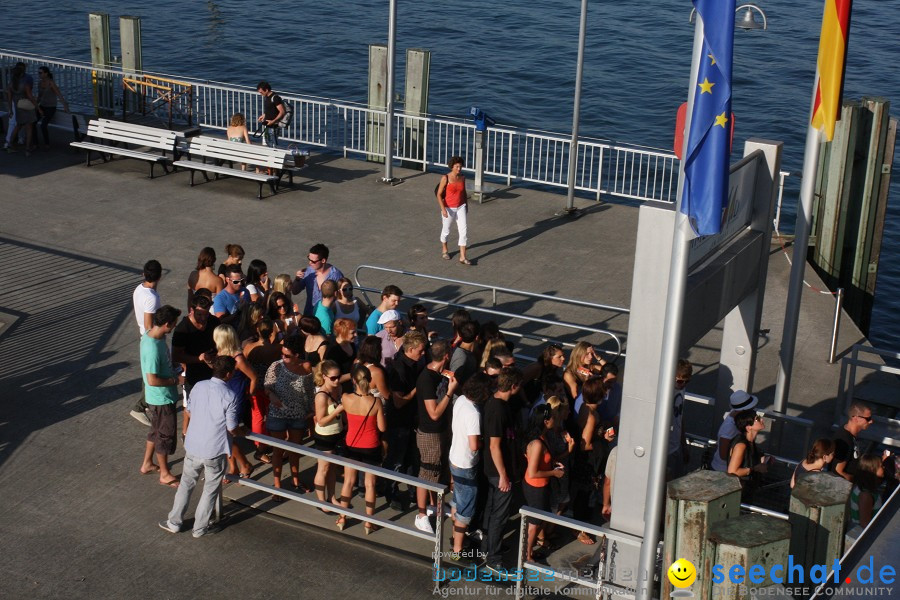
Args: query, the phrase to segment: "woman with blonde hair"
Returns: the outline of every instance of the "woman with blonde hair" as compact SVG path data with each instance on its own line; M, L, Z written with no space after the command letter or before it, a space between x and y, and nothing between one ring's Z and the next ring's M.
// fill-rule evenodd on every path
M256 394L258 387L258 377L244 356L237 334L231 325L218 325L213 332L213 339L219 356L229 356L235 359L236 367L232 376L228 383L229 388L235 392L239 401L239 409L238 413L242 418L245 410L247 394ZM237 443L232 441L232 455L229 459L228 475L250 478L254 468L249 462Z
M602 358L597 357L593 346L587 342L581 341L576 344L571 353L563 375L567 395L570 402L574 402L580 393L582 384L594 374L599 374L600 368L607 362Z
M249 304L241 311L237 329L238 338L242 345L255 338L257 325L266 316L263 307L257 304Z
M340 369L336 363L327 360L319 363L313 371L313 375L316 392L314 400L315 408L314 448L326 453L336 452L343 437L344 427L342 415L345 409L341 401ZM337 468L325 460L318 460L314 482L316 494L320 501L338 504L334 498Z
M284 294L292 309L292 315L299 315L300 310L297 304L293 302L291 289L292 279L290 275L283 273L276 276L273 281L272 291Z
M502 349L506 350L507 346L505 341L499 338L495 338L490 340L485 344L480 363L480 367L483 369L486 365L487 361L492 357L495 351L502 348Z
M380 466L382 458L380 435L386 431L386 423L382 403L370 393L371 377L368 368L358 364L352 369L353 392L343 394L342 400L347 420L345 443L346 457L374 466ZM345 467L340 502L342 507L349 508L354 484L357 479L358 470L349 467ZM365 477L365 511L367 515L373 515L376 501L376 475L366 472ZM336 521L337 528L342 531L346 525L346 517L342 514ZM364 526L367 535L378 528L367 521Z

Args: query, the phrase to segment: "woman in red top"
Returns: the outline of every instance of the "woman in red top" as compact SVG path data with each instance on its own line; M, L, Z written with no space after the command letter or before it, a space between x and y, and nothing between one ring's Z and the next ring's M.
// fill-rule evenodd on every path
M342 403L347 420L346 435L346 457L375 466L380 465L382 457L381 451L380 436L386 429L386 423L382 402L369 393L372 380L369 369L358 363L352 370L351 375L355 392L342 394ZM357 479L358 470L345 466L340 502L342 507L349 508L354 483ZM373 515L376 498L376 476L371 473L365 473L365 493L366 515ZM335 523L340 531L346 526L346 518L342 514ZM376 526L366 521L365 525L366 535L375 530Z
M565 474L562 463L552 464L552 456L546 441L547 434L555 428L558 415L548 403L537 407L531 421L528 438L530 440L526 448L527 467L522 485L526 505L536 509L550 512L550 478L555 477L560 478ZM533 552L537 538L543 527L542 522L532 522L528 525L526 560L530 562L534 561Z
M442 228L440 238L442 246L442 258L449 261L450 257L447 241L449 237L451 224L455 219L458 228L460 253L459 262L465 265L473 264L466 256L467 236L467 200L465 182L465 178L461 173L463 159L458 156L452 156L449 161L448 166L451 172L441 177L436 194L442 217Z

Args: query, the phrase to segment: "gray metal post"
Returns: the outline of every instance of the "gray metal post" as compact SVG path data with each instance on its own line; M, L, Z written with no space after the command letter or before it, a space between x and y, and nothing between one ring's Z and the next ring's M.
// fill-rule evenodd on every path
M676 225L672 245L666 309L656 403L657 409L654 421L644 519L643 539L640 550L637 581L636 600L651 600L658 542L665 496L665 476L670 424L674 408L672 400L673 385L680 346L681 318L683 311L688 269L689 245L681 217L676 215ZM689 132L698 71L703 54L703 20L697 18L696 22L686 116L685 131ZM680 161L677 204L680 210L684 184L684 161ZM689 136L685 134L684 139L685 153Z
M580 22L574 99L572 132L570 144L567 185L567 200L564 214L572 214L576 212L574 205L575 181L578 156L578 138L580 118L580 110L586 29L587 7L587 0L581 0Z
M809 124L805 144L803 173L801 181L800 204L796 219L792 266L785 312L779 370L777 376L773 410L784 414L789 393L801 299L804 285L803 283L812 218L812 209L819 158L820 131ZM812 101L810 107L810 115L813 114L814 102L818 78L813 87Z
M829 355L829 364L834 364L836 357L837 340L838 340L844 290L844 288L838 288L836 295L834 316L833 323L832 337Z
M475 153L474 195L481 204L484 197L484 160L486 151L485 144L485 131L475 131Z
M389 7L388 52L386 93L386 113L384 149L385 159L385 172L382 182L390 184L396 183L392 173L393 149L394 90L394 79L396 35L396 0L390 0Z

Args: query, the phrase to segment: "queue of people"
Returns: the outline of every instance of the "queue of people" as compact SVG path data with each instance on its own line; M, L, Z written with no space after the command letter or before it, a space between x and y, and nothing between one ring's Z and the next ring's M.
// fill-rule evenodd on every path
M8 82L4 87L9 116L4 145L6 152L15 152L23 146L26 157L38 149L38 124L44 149L50 149L50 139L49 126L61 102L65 111L69 113L69 105L55 81L48 66L38 67L38 81L36 86L34 76L27 74L27 65L19 61L10 72Z

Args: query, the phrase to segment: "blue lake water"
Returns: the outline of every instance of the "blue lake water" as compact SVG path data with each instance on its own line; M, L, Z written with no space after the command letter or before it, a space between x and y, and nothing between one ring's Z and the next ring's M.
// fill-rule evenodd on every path
M0 47L69 59L89 60L88 11L110 13L114 53L118 54L118 15L141 16L145 70L248 85L267 78L277 90L361 102L366 98L368 44L387 43L388 0L307 1L275 4L225 0L207 2L162 0L140 6L120 0L71 0L64 3L17 3L5 6L0 29ZM571 130L580 0L534 0L528 3L463 0L441 2L397 0L397 90L402 92L405 48L424 48L432 51L429 112L463 117L471 105L479 105L502 123L560 132ZM672 145L675 110L686 99L693 29L687 20L692 6L688 0L589 2L580 134L669 149ZM769 31L735 32L733 109L736 115L735 148L738 153L745 138L752 136L785 141L784 169L800 175L821 21L823 0L759 1L769 18ZM844 97L883 96L900 104L900 79L893 72L900 58L900 0L857 0L854 4ZM891 204L888 208L871 335L874 344L900 349L900 199L900 178L895 157ZM792 178L786 189L781 231L792 231L800 178Z

